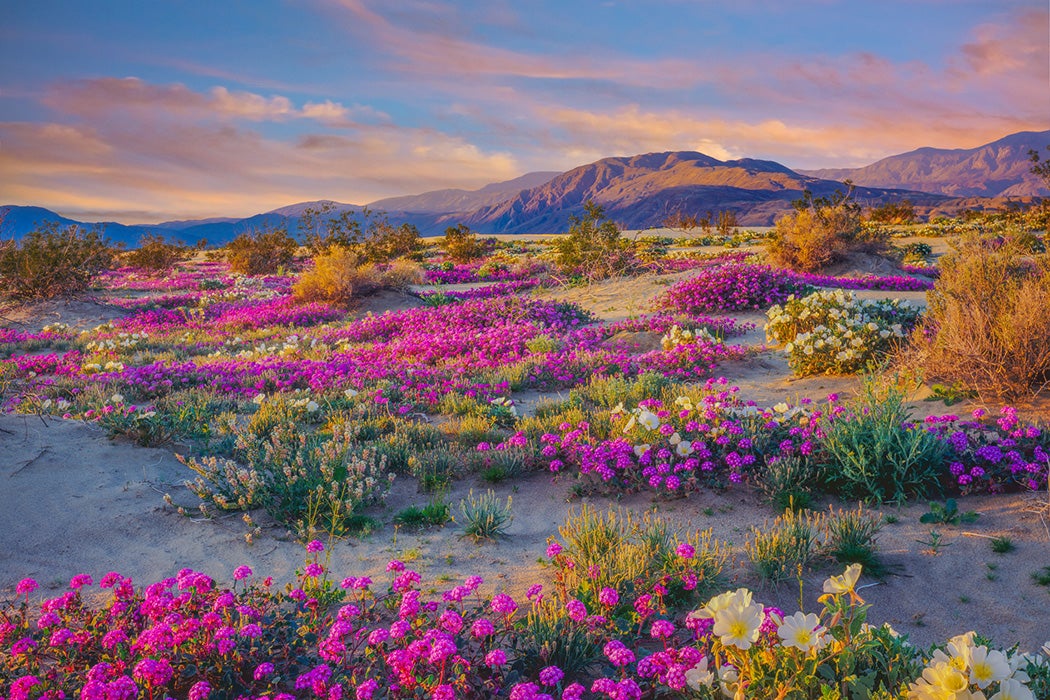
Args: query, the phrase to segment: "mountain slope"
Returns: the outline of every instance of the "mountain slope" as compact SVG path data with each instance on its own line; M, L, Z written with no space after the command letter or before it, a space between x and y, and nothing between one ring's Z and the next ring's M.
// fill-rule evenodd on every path
M569 215L581 215L585 201L593 201L603 206L607 214L626 228L642 229L659 225L665 218L677 212L702 214L708 211L733 210L742 225L768 225L807 189L819 196L827 196L844 187L841 183L802 175L776 162L748 159L721 161L697 152L665 152L618 158L607 158L563 173L544 185L525 191L506 201L471 213L462 220L478 231L504 233L565 231ZM858 188L856 198L868 205L909 197L930 204L940 202L944 197L905 192Z
M532 172L508 181L490 184L477 190L445 189L426 192L418 195L401 196L378 200L369 204L369 208L383 211L430 214L440 214L471 211L482 207L494 205L517 194L521 191L545 184L558 175L558 172Z
M970 149L949 149L921 148L911 152L888 157L862 168L806 170L799 172L815 177L839 180L850 179L857 184L871 187L900 188L942 194L955 197L1046 196L1050 193L1039 178L1030 172L1029 149L1034 149L1046 156L1045 146L1050 145L1050 131L1037 132L1019 132L982 146Z

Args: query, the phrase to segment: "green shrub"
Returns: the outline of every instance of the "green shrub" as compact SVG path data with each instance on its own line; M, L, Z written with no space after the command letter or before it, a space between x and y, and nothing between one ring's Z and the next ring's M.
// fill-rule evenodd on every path
M361 253L367 261L379 263L392 261L398 258L421 259L425 245L418 230L414 225L405 223L395 227L382 217L372 219L368 229L368 234L361 246Z
M471 489L466 499L461 500L460 509L464 526L464 535L472 538L476 541L489 540L506 537L506 529L513 520L512 509L512 497L508 496L505 504L498 499L493 491L489 490L483 495L475 497Z
M876 543L877 537L882 527L882 517L859 506L855 509L849 510L831 508L824 519L825 548L828 554L841 564L860 564L868 574L879 575L883 570L883 566L877 552Z
M167 272L177 263L187 259L192 255L194 250L178 242L168 242L163 236L155 234L147 234L141 237L137 248L128 252L123 255L123 263L151 272Z
M419 530L431 527L440 527L451 520L451 509L449 504L444 498L444 493L438 492L425 506L408 506L397 513L394 517L394 523L413 530Z
M767 458L763 467L756 479L758 489L766 499L781 511L807 509L812 500L813 492L813 481L816 471L815 467L807 457L799 454L791 454Z
M960 384L976 391L983 399L998 398L1016 399L1041 394L1050 382L1050 300L1050 258L1047 254L1031 255L1003 242L977 236L966 236L953 243L953 250L940 259L941 275L928 295L928 310L925 321L913 334L911 347L915 354L915 363L924 368L926 376Z
M574 215L570 216L570 227L568 233L551 241L551 252L554 263L561 273L590 280L603 279L628 272L638 265L632 250L631 242L621 237L621 231L615 223L607 218L602 207L588 200L585 204L585 216L581 218Z
M226 246L227 261L234 272L249 275L271 274L288 267L293 262L298 245L294 239L289 236L284 228L267 228L258 231L242 233Z
M485 253L485 247L478 238L476 234L462 224L446 228L444 237L439 243L447 258L458 263L467 263L482 257Z
M599 593L605 586L627 594L608 612L612 615L626 614L632 602L626 598L650 593L658 583L668 589L664 600L671 606L685 606L719 589L729 553L724 544L714 539L710 530L698 531L682 536L672 530L668 522L648 512L639 519L628 511L608 510L603 512L584 505L579 511L572 511L558 531L564 546L554 558L559 586L564 586L568 596L580 599L592 610L600 608ZM680 556L688 549L690 556Z
M788 510L775 519L770 527L762 528L752 527L744 549L756 571L763 579L777 583L796 577L815 555L818 534L822 525L821 517L810 512Z
M924 497L940 492L949 448L946 443L920 425L910 425L910 410L904 404L904 391L893 387L878 391L870 380L865 383L864 391L853 404L851 413L838 417L828 425L819 441L823 459L819 478L829 490L847 498L879 503L886 501L902 502L912 497Z
M114 254L107 241L99 231L88 231L73 225L61 230L57 224L51 223L26 234L19 242L4 242L0 247L0 297L18 300L42 299L74 296L87 290L95 276L112 265Z

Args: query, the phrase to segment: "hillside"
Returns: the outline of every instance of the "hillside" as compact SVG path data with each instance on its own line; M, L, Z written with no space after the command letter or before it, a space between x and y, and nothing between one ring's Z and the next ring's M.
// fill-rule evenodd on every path
M814 177L837 180L850 179L857 184L870 187L907 189L959 197L1048 196L1050 192L1038 177L1030 172L1031 163L1028 159L1028 151L1033 148L1046 157L1045 147L1050 145L1050 131L1036 132L1019 132L976 148L966 149L921 148L911 152L888 157L862 168L808 170L799 172Z
M477 190L444 189L427 192L417 195L395 197L378 200L369 204L369 208L390 212L398 212L428 214L445 214L455 212L469 212L483 207L495 205L525 190L545 184L558 175L557 171L529 173L509 181L489 184Z
M698 213L733 210L742 225L768 225L807 189L819 196L829 195L842 188L842 183L802 175L776 162L748 159L722 161L697 152L680 151L604 159L563 173L544 185L525 191L506 201L471 213L463 222L480 231L507 233L564 231L569 216L582 214L584 202L593 201L604 206L607 214L626 228L641 229L657 226L668 216L677 212ZM855 196L867 206L908 197L917 203L934 205L945 198L911 192L858 188Z

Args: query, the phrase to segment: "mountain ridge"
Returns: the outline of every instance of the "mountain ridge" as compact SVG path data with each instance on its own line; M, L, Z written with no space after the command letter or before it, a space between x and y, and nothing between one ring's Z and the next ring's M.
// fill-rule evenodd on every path
M1041 151L1050 140L1050 132L1019 132L973 149L942 149L927 147L888 157L862 168L844 169L795 170L775 161L747 158L723 161L696 151L669 151L603 158L560 173L539 171L472 190L446 189L378 200L363 206L327 200L299 202L243 218L219 217L138 225L82 223L40 207L9 205L0 208L4 217L0 235L17 238L44 222L60 225L103 226L107 237L134 246L144 233L163 233L190 243L203 239L214 245L222 245L243 232L271 226L284 226L295 235L304 210L329 205L337 212L348 211L358 214L365 208L385 214L393 225L407 223L417 226L424 235L441 235L447 226L463 223L480 233L555 233L567 230L570 217L582 214L584 202L595 201L623 228L642 229L658 226L675 213L696 214L733 210L742 226L769 225L808 189L816 196L827 196L843 188L841 180L850 179L856 186L853 196L866 207L909 198L921 213L946 213L954 207L994 206L996 197L1023 198L1050 194L1040 179L1030 172L1029 147Z

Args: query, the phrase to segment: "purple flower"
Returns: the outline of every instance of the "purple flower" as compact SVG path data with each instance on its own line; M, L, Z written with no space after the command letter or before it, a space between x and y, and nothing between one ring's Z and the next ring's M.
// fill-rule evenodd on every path
M16 594L21 595L27 595L38 589L39 585L33 578L24 578L16 586Z
M249 577L253 575L253 572L251 568L245 565L237 567L234 571L233 576L235 580L242 580Z
M508 662L504 650L496 648L487 653L484 660L486 665L493 668L504 665Z
M539 679L541 684L549 686L557 685L564 678L564 672L557 666L552 665L542 669L539 674Z
M174 671L167 659L161 659L157 660L148 658L142 660L135 666L132 674L135 679L151 688L155 688L163 686L172 678Z
M603 587L599 593L598 598L600 604L607 607L611 607L616 606L619 602L619 594L615 589L608 587Z
M206 700L211 692L211 686L205 681L200 681L191 686L188 696L189 700Z

